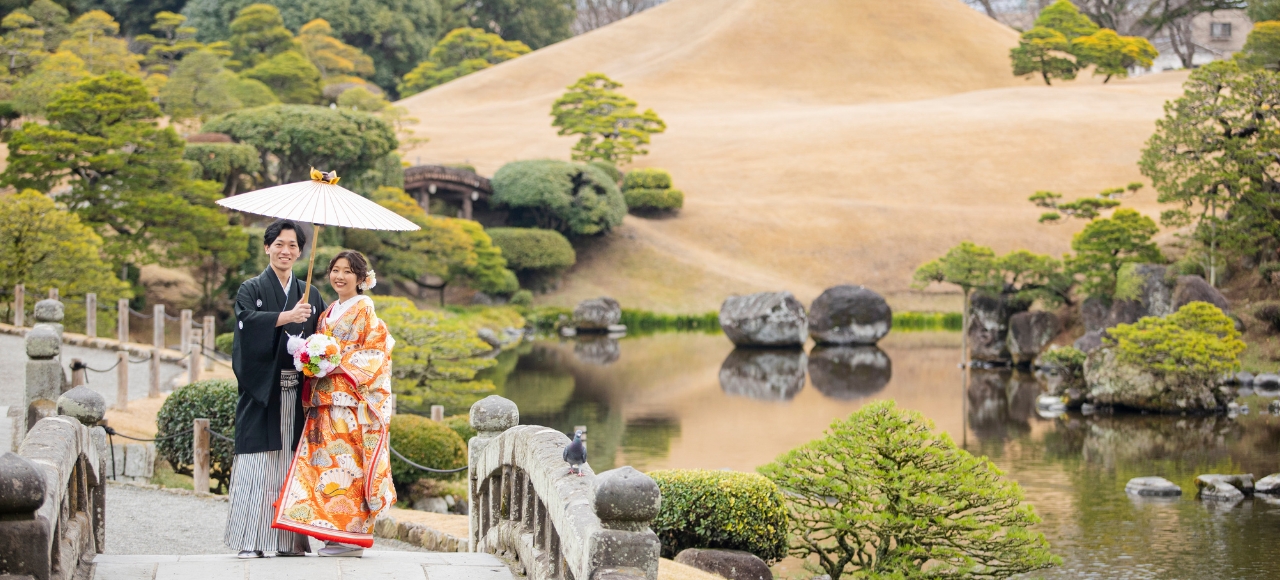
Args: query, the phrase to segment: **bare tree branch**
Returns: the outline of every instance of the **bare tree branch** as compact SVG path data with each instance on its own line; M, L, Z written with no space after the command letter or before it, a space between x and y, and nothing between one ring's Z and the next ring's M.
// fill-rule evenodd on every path
M574 33L580 34L593 30L660 4L667 0L578 0L578 17L574 24Z

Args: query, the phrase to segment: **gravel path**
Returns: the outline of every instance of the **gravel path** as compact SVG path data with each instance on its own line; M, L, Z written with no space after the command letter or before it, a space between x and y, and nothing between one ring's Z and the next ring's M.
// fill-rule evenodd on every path
M120 484L109 484L106 493L106 554L119 555L165 555L224 554L232 552L222 542L229 503L220 500ZM425 552L420 548L397 540L375 539L374 549L379 550ZM313 551L322 547L322 543L312 539Z
M0 380L0 405L21 405L25 381L25 364L27 360L23 337L1 334L0 339L0 369L15 369L16 373L7 373ZM70 377L70 359L77 358L83 360L90 368L105 369L117 363L116 351L105 350L62 344L62 361L68 377ZM117 397L117 378L116 369L104 373L88 372L88 386L102 395L108 406L115 405ZM129 400L135 400L147 397L149 385L149 361L129 365ZM172 379L186 371L182 366L161 362L161 388L166 391Z

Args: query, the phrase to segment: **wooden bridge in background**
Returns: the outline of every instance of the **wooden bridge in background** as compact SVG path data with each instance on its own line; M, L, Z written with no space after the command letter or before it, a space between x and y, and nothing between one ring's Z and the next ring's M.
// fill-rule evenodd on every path
M456 215L446 216L486 222L502 217L492 207L490 200L493 192L490 180L468 169L441 165L416 165L405 169L405 179L404 190L416 199L421 207L431 213L430 205L433 200L443 201L456 211Z

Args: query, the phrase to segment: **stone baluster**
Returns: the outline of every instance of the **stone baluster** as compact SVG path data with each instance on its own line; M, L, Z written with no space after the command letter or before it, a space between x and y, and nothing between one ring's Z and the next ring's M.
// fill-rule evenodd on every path
M519 424L519 411L514 402L496 395L492 395L473 404L470 410L470 424L478 434L471 438L468 445L470 471L468 486L469 528L470 544L473 550L479 545L479 539L483 533L482 528L489 528L488 497L479 497L479 488L482 483L474 470L477 459L488 443L508 429Z
M599 576L632 577L642 576L651 580L656 579L661 545L656 535L648 526L658 514L661 502L661 493L656 483L648 476L629 466L624 466L596 475L594 508L604 529L591 545L591 563Z
M47 522L38 519L36 513L45 500L45 477L39 466L30 460L12 452L0 453L0 557L0 577L37 578L47 575L50 568L50 527Z
M42 300L35 305L36 324L26 334L25 347L28 358L26 369L22 424L16 431L19 439L42 418L52 416L57 412L55 402L69 384L60 359L63 328L61 322L63 318L63 304L55 300Z

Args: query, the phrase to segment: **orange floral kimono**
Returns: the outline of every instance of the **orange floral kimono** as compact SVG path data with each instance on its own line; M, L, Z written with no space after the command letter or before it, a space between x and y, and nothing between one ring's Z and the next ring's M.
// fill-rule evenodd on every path
M391 353L394 343L384 322L376 317L372 300L359 295L346 304L332 303L321 318L316 332L334 337L342 354L340 366L325 377L307 379L301 396L307 419L279 499L272 527L331 541L368 547L373 543L372 529L377 515L398 501L390 471L388 425L391 406Z

